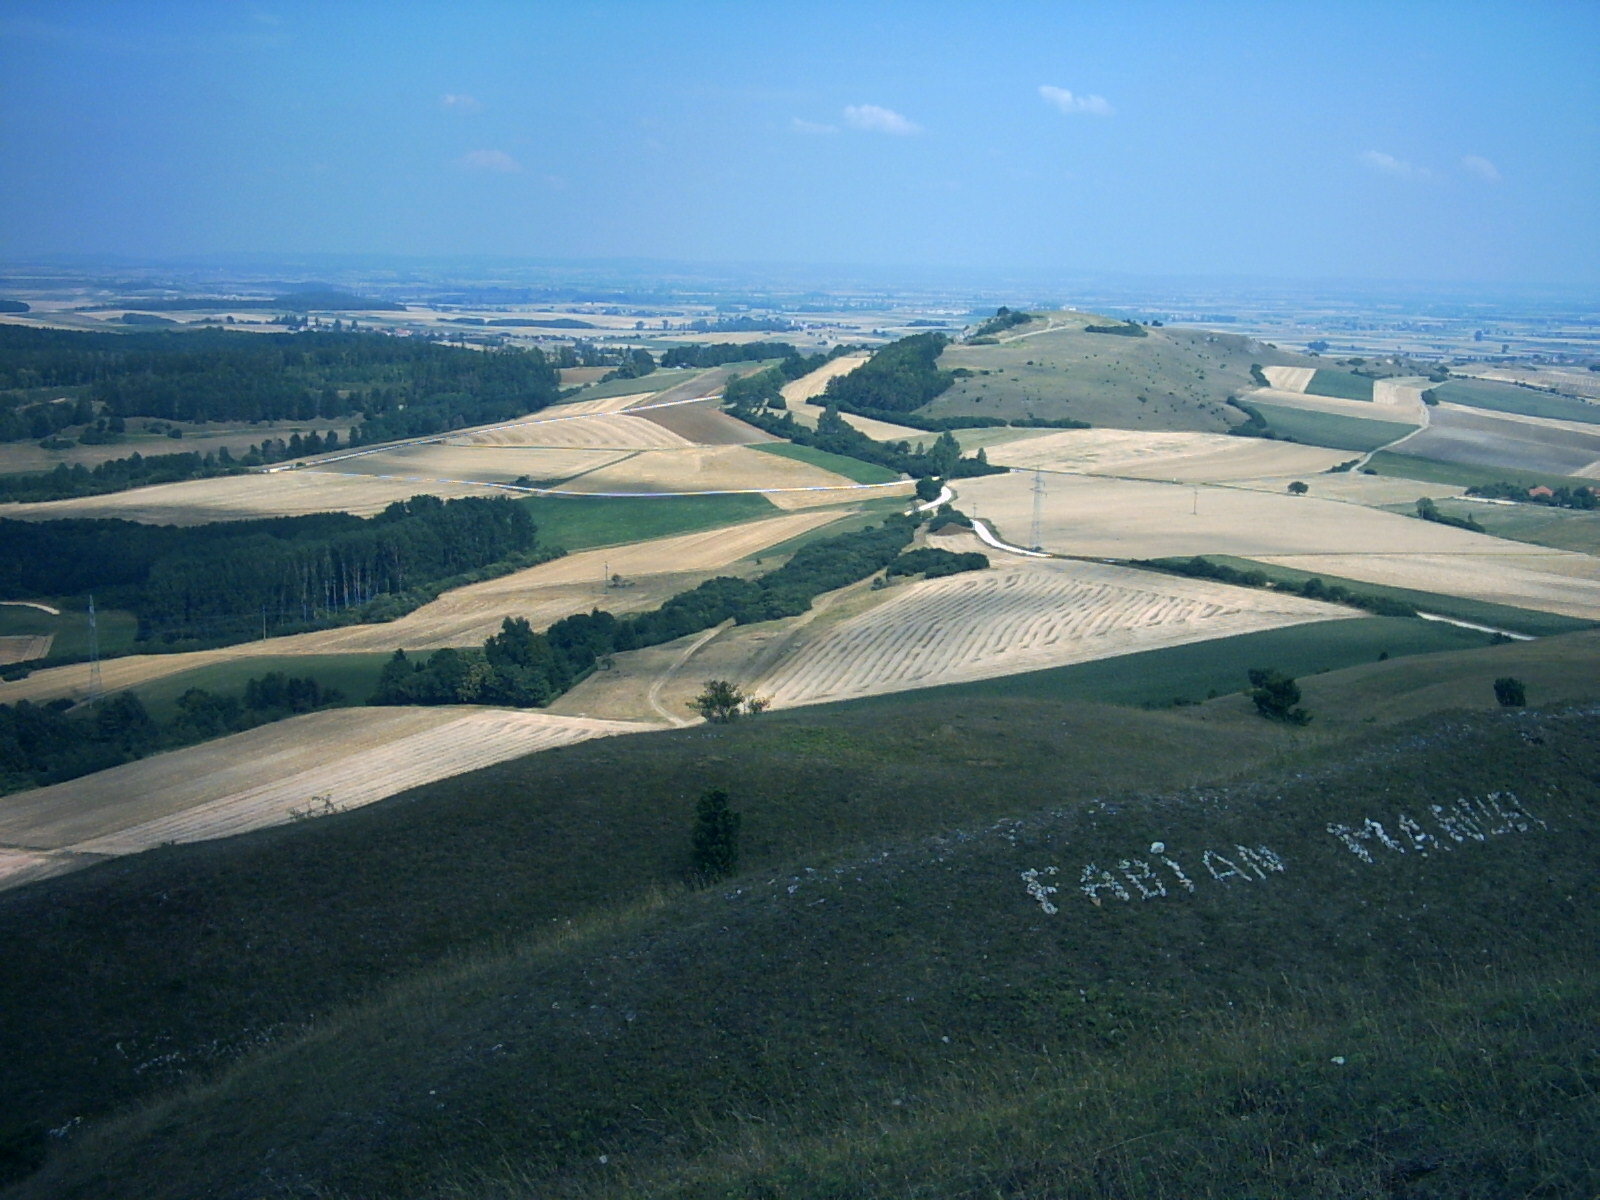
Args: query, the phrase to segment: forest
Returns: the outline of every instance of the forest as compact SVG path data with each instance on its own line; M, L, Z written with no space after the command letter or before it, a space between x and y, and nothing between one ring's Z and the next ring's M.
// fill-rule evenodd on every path
M829 380L821 403L855 406L888 412L910 412L928 403L951 386L955 378L951 372L938 370L936 362L949 340L943 333L931 332L906 337L879 349L869 361L853 372Z
M582 679L610 654L662 644L730 620L744 624L805 613L814 597L865 578L893 563L914 535L918 521L897 515L876 527L810 543L798 550L786 564L753 580L720 576L669 599L658 609L621 618L601 609L564 618L542 633L534 632L525 619L506 617L500 632L487 640L481 650L442 649L421 660L397 651L382 673L372 704L427 704L480 703L526 707L546 705Z
M147 525L115 519L80 519L31 522L0 520L0 595L11 597L60 597L95 593L101 607L126 609L137 615L143 650L221 644L359 620L389 620L432 598L447 582L501 563L525 566L534 560L536 530L526 508L511 499L470 497L446 501L421 494L365 519L338 512L182 527Z
M319 331L273 334L221 330L106 333L0 326L0 441L43 437L97 415L188 421L305 421L357 418L357 442L383 441L507 419L540 409L557 398L557 372L538 349L496 349L487 352L376 333ZM64 406L38 390L77 389L79 394Z

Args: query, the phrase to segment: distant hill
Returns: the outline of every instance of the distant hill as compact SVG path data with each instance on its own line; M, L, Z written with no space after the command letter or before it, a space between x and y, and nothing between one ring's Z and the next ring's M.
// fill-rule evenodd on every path
M1365 1195L1428 1197L1591 1194L1600 1181L1595 880L1600 709L1455 712L1319 743L1230 702L1164 713L1012 698L918 700L772 713L748 723L588 744L465 775L373 807L218 843L171 847L0 895L0 999L11 1018L0 1058L1 1136L15 1178L54 1158L8 1198L103 1196L105 1178L146 1197L253 1196L272 1178L311 1194L482 1197ZM742 814L743 871L707 890L682 889L697 796L717 786ZM96 1115L151 1094L159 1104L105 1122Z
M151 299L135 298L89 306L83 311L98 311L124 309L139 312L233 311L405 311L404 304L337 291L306 290L290 292L272 299L242 299L219 297L196 297Z
M1227 399L1255 388L1251 365L1316 365L1315 359L1278 350L1241 335L1185 328L1132 326L1116 319L1080 313L1045 313L1019 328L1001 330L992 344L950 344L939 358L938 367L959 374L953 386L920 411L934 417L1071 418L1111 428L1224 432L1243 418L1226 404ZM1107 336L1107 331L1137 333L1145 336Z

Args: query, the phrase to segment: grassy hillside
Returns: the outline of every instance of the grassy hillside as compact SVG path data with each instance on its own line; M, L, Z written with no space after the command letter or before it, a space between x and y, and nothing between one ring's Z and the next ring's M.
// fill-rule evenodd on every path
M1081 786L1070 762L1027 785L1017 766L1088 734L1078 710L1057 708L1041 723L1003 702L983 714L922 714L922 743L891 725L887 759L867 788L837 778L863 728L789 719L696 735L699 782L730 787L755 850L744 874L709 891L655 893L632 848L642 834L569 794L606 850L578 866L549 843L523 843L523 867L500 864L504 891L564 892L593 871L590 914L551 923L525 907L501 912L499 946L405 974L406 927L386 939L399 985L294 1037L260 1030L270 1049L106 1125L66 1136L60 1157L12 1195L103 1195L110 1178L152 1197L258 1195L264 1185L303 1194L466 1197L972 1195L1409 1195L1414 1198L1589 1194L1600 1179L1597 1014L1594 778L1600 715L1590 712L1436 719L1327 754L1303 754L1262 779L1144 797ZM228 872L175 874L172 853L123 921L235 933L215 907ZM814 783L864 845L827 820L828 803L743 770L770 757L777 740L803 749ZM278 909L277 955L291 958L347 921L342 901L309 931ZM492 795L510 779L478 777L475 793L456 797L456 819L491 829ZM448 926L460 908L411 893L402 925ZM1011 808L957 794L973 757ZM918 821L890 799L917 786L933 810ZM188 1048L177 1038L133 1045L152 1062ZM239 864L258 887L265 858ZM674 859L653 815L662 867ZM686 829L686 796L665 824ZM338 833L334 817L301 850Z
M0 896L3 1134L15 1174L55 1158L7 1196L147 1195L552 1196L1128 1196L1588 1194L1600 1180L1594 945L1600 712L1484 713L1365 725L1343 734L1275 727L1230 701L1166 713L1010 697L908 697L897 707L779 712L745 724L578 746L447 781L373 807L220 843L170 847ZM682 889L694 801L708 786L728 789L743 817L741 874L706 892ZM1469 673L1532 667L1539 644L1469 652ZM1395 690L1392 679L1346 690L1347 704ZM1454 654L1420 660L1448 679Z
M1027 326L1019 337L992 345L951 345L939 359L939 368L972 371L921 411L930 416L974 415L1007 418L1072 418L1100 426L1131 429L1224 431L1238 421L1224 401L1255 386L1250 365L1313 365L1316 360L1278 351L1243 336L1180 328L1148 328L1146 338L1120 337L1084 332L1086 325L1117 323L1085 314L1051 313L1055 327L1036 334Z

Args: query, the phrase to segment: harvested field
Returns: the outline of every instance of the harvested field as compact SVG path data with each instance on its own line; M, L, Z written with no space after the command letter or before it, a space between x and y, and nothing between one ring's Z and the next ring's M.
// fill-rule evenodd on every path
M810 635L802 633L752 686L779 708L1000 676L1281 626L1355 616L1351 610L1272 593L1259 593L1201 581L1179 580L1097 563L1034 561L902 586L877 607Z
M1203 554L1228 554L1251 558L1283 554L1448 555L1494 559L1504 555L1541 554L1541 550L1450 527L1318 497L1315 490L1306 497L1238 489L1066 475L1046 475L1041 533L1044 549L1057 553L1112 558L1148 558ZM993 523L1000 537L1018 545L1029 540L1033 510L1032 475L1017 473L957 481L957 507Z
M986 451L991 462L1012 467L1188 482L1215 482L1275 476L1316 475L1349 456L1338 451L1261 439L1191 432L1142 432L1107 429L1056 431L1045 436L999 444Z
M854 487L850 479L801 461L765 453L743 446L699 446L682 449L642 452L574 480L568 490L577 493L629 493ZM834 503L851 497L845 492L822 492L814 502ZM770 496L774 503L783 503L784 496Z
M1517 549L1504 554L1406 554L1361 553L1286 555L1255 555L1260 561L1315 573L1335 575L1366 582L1464 597L1591 620L1600 620L1600 559L1585 554L1569 553L1486 538L1482 540Z
M582 449L656 449L689 445L692 440L670 431L647 410L638 415L619 413L576 414L570 417L550 418L482 431L465 431L450 438L446 444L460 446L519 446L547 448L566 447ZM663 409L664 414L677 409Z
M0 505L0 516L22 519L87 518L118 518L152 524L195 525L209 522L339 511L365 516L380 511L389 504L425 492L445 498L502 494L498 489L470 484L447 484L436 481L334 473L330 470L293 470L148 486L114 494L55 501Z
M270 639L214 650L114 658L101 663L105 690L120 691L201 666L264 655L381 652L475 645L499 630L504 616L525 616L538 629L568 615L598 607L621 613L646 610L716 574L729 573L734 563L841 517L838 511L810 511L783 515L738 525L573 554L501 578L457 589L391 623L345 627ZM72 665L35 672L26 679L0 684L0 703L83 697L88 686L88 667ZM628 585L618 589L602 586L611 575L621 575Z
M1559 475L1584 475L1600 467L1600 428L1584 432L1565 426L1535 423L1527 419L1509 418L1461 406L1440 404L1434 411L1429 427L1405 441L1404 453L1441 461L1505 467L1516 470Z
M1470 366L1454 368L1453 374L1498 382L1529 385L1536 388L1553 388L1568 395L1600 401L1600 374L1577 367L1504 365L1506 366Z
M107 770L91 776L10 797L0 814L0 840L18 849L104 855L133 853L166 842L204 840L287 822L295 811L313 809L313 797L326 797L335 810L359 807L418 785L526 754L595 737L642 731L652 726L556 717L541 713L493 709L344 709L311 714Z
M1373 381L1372 403L1378 406L1402 410L1392 416L1398 416L1402 413L1408 418L1415 417L1425 409L1421 394L1430 384L1423 377L1392 377Z
M466 480L485 483L511 483L524 476L539 483L559 482L626 458L635 451L617 448L607 450L484 444L474 445L429 444L403 448L390 452L353 458L324 469L311 468L307 471L345 476L367 476L410 479L431 484L443 479Z
M708 400L703 403L683 403L640 410L640 417L677 437L681 443L718 446L740 446L767 443L782 440L722 411L715 401Z
M1372 401L1362 401L1305 393L1290 392L1272 388L1257 388L1241 398L1247 403L1276 406L1366 420L1403 421L1414 424L1421 423L1420 411L1416 413L1397 411L1394 404L1379 405ZM1419 399L1416 406L1419 411L1422 406Z
M870 355L844 355L829 361L817 369L783 386L781 393L786 402L792 407L806 402L821 395L831 379L848 374L868 361Z
M1265 366L1262 371L1273 387L1287 392L1304 393L1316 372L1316 368L1284 366Z
M18 635L14 636L0 636L0 665L9 665L31 661L47 657L54 639L54 635Z

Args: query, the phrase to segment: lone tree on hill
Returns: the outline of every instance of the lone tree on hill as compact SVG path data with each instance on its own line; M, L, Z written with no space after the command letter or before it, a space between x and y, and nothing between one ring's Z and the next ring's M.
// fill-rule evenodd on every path
M692 839L691 871L695 881L706 884L735 873L738 861L738 841L742 815L730 809L728 794L718 788L706 792L697 803Z
M1311 715L1298 706L1302 695L1295 681L1277 670L1252 667L1247 673L1252 686L1249 694L1259 713L1265 718L1303 727L1311 721Z
M1521 707L1526 705L1526 691L1524 683L1514 677L1502 677L1495 680L1493 686L1496 699L1502 707Z
M769 701L749 695L729 680L707 680L701 693L688 703L691 708L708 721L728 724L743 715L757 715L768 707Z

